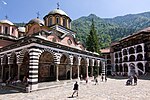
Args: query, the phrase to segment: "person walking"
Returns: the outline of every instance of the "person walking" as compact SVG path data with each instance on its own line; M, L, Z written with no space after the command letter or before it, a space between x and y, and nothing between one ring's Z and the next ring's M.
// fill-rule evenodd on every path
M95 79L95 85L99 84L98 83L98 79L96 77Z
M107 78L105 74L105 82L107 82Z
M72 98L76 92L78 97L78 88L79 86L76 80L76 83L75 83L73 88L74 92L73 91Z

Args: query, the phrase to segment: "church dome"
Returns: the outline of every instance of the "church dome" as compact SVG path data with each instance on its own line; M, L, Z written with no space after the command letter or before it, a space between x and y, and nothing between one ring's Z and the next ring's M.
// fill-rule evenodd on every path
M40 18L37 18L30 20L28 24L31 24L36 23L40 25L44 25L44 21L39 19Z
M51 14L49 15L57 14L64 15L68 17L68 16L63 10L59 9L55 9L51 11L50 11L48 15Z
M13 23L8 20L0 20L0 23L8 24L11 25L15 25Z

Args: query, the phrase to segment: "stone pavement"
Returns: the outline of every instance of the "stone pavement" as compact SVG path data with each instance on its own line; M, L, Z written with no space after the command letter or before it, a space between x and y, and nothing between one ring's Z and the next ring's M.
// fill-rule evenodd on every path
M14 90L15 91L5 90L5 93L2 93L2 89L0 89L0 100L150 100L150 80L146 80L138 79L138 85L134 86L126 86L125 84L127 79L112 79L108 78L107 80L109 81L105 82L101 82L99 77L99 82L96 86L94 82L90 82L87 84L86 85L85 81L81 81L79 85L79 95L77 98L76 96L73 98L71 97L73 90L72 90L74 82L67 84L65 84L60 87L56 87L38 91L36 91L29 93L18 92ZM8 91L8 93L6 92Z

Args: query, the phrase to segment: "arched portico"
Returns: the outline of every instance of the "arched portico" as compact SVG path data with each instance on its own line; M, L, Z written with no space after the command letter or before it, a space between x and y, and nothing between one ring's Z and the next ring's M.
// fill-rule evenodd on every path
M50 81L55 81L56 79L56 69L54 63L54 59L53 54L47 51L43 52L40 56L39 61L39 72L38 76L39 74L38 80L39 82Z
M17 56L14 51L10 56L8 64L9 64L9 77L11 77L12 79L16 79L14 78L18 79L18 69L17 60Z
M70 62L71 62L69 58L69 55L67 54L62 54L61 59L60 57L59 71L59 80L71 79L70 78L70 71L71 73L70 68Z
M73 59L72 72L72 78L74 79L78 78L78 62L79 64L78 58L75 54L73 57Z
M82 74L83 78L86 78L86 64L87 66L86 58L83 58L82 56L80 63L81 64L79 68L79 73L81 77Z
M5 54L2 59L2 80L5 82L9 77L9 71L8 58L7 54Z

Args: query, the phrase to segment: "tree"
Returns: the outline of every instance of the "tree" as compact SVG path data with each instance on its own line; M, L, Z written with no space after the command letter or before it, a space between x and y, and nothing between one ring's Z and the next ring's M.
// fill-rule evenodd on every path
M86 46L88 51L100 53L99 40L96 30L95 29L94 22L92 19L92 23L91 27L90 32L87 37L86 40Z

